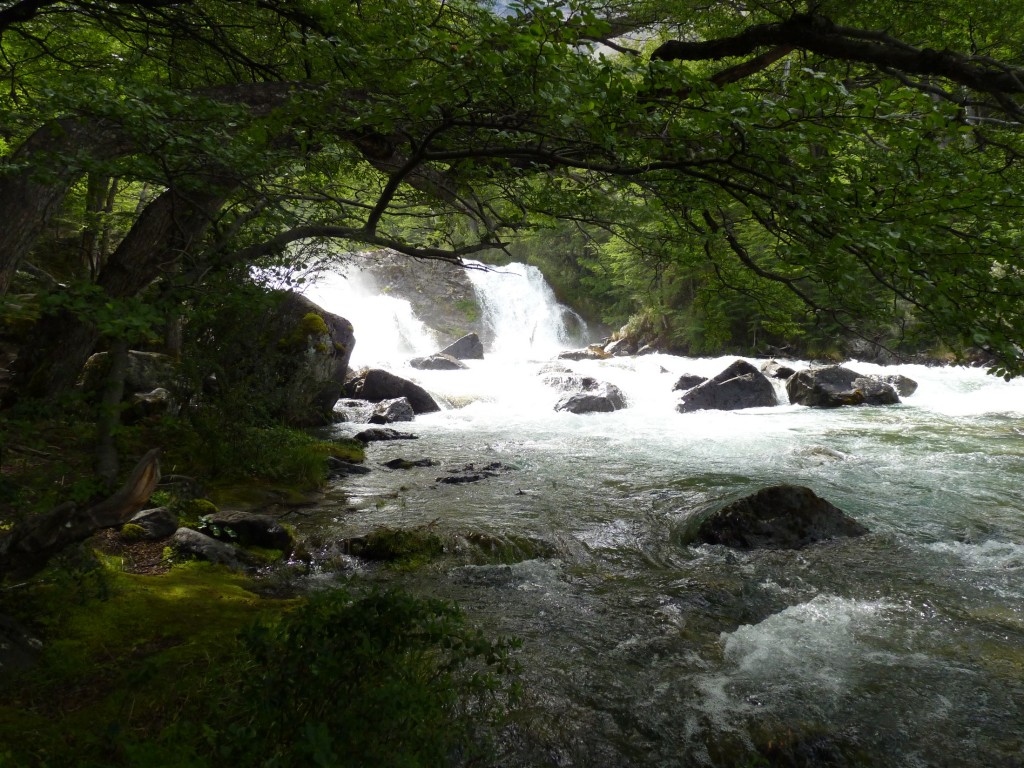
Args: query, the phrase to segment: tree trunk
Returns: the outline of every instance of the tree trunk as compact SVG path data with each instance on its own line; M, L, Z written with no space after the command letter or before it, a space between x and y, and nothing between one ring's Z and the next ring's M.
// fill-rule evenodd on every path
M124 393L124 387L128 364L128 344L122 339L118 339L112 345L109 356L110 364L99 409L97 421L97 442L95 462L95 473L112 489L115 483L119 468L117 452L114 440L114 435L120 423L120 406Z
M148 205L131 230L108 260L97 281L109 297L116 299L135 296L165 272L173 269L184 254L192 252L226 199L226 191L209 191L186 197L169 189ZM5 406L24 398L52 398L73 387L88 357L95 350L102 333L85 318L62 312L44 318L38 323L29 343L23 347L14 366L14 379L4 401Z
M123 486L109 498L80 511L73 503L66 503L46 514L31 516L0 536L0 582L7 576L26 578L43 569L51 558L68 546L85 539L98 530L121 525L144 506L160 480L159 449L152 449L140 460Z

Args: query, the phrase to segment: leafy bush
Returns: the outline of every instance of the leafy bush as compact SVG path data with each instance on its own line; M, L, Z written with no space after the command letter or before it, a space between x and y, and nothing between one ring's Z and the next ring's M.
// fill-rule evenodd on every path
M467 627L457 607L437 600L419 599L398 591L373 592L360 598L341 590L318 594L285 618L260 624L243 638L253 663L240 691L244 708L237 721L222 731L222 753L232 764L256 766L433 766L468 762L486 750L486 731L497 723L517 688L508 676L517 669L509 654L514 642L505 640L490 641L478 630Z

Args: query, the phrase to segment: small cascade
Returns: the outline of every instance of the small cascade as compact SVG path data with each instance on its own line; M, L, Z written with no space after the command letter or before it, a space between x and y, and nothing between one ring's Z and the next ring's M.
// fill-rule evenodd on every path
M486 269L481 263L469 262L473 268L468 273L481 308L485 324L490 333L490 352L509 358L534 359L550 357L563 349L586 345L589 333L586 323L578 314L558 302L553 291L537 267L518 263L511 263L503 267Z

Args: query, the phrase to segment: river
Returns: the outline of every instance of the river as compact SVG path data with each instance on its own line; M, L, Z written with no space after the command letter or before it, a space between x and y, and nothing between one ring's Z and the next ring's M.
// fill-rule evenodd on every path
M484 358L463 371L418 371L407 366L408 357L436 351L436 342L399 299L370 296L357 280L328 279L311 290L311 299L355 322L357 345L353 363L381 365L422 384L446 407L403 426L420 438L368 446L369 475L346 478L330 491L317 519L337 538L363 534L378 526L424 526L542 543L546 555L509 565L450 565L390 576L411 589L456 600L487 630L521 637L526 699L519 723L502 742L501 766L716 766L752 765L1024 766L1024 381L1005 382L978 369L849 364L863 373L903 373L919 383L919 390L896 406L827 410L788 405L731 412L676 413L672 385L682 372L714 376L735 358L696 359L659 355L566 363L577 372L619 385L630 407L613 413L581 416L552 411L560 393L543 384L538 373L560 349L579 345L560 322L565 313L536 272L514 265L500 272L471 274L496 338ZM746 552L682 544L680 533L690 515L780 482L805 484L871 529L866 537L818 544L798 551ZM492 462L511 468L479 482L456 486L435 482L442 469ZM441 466L388 471L379 464L395 457L437 459ZM354 434L362 425L340 424L338 434Z

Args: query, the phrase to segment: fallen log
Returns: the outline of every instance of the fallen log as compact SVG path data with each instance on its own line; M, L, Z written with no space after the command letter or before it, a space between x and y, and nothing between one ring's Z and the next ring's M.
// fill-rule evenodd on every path
M159 448L147 452L132 471L123 486L111 496L87 508L80 509L72 502L65 503L46 513L29 517L0 535L0 583L7 577L26 578L43 569L51 558L71 544L84 540L98 530L122 525L145 505L160 479Z

